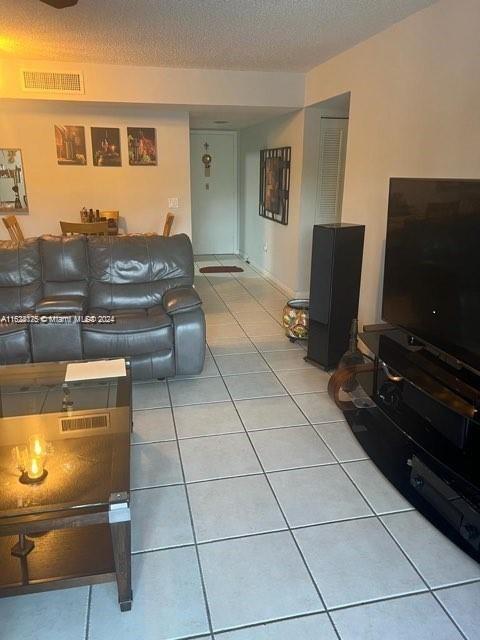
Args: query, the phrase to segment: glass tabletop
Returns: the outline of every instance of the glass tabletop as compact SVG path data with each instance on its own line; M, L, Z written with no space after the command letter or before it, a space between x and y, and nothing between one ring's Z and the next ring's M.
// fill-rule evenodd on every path
M129 452L131 421L131 381L129 367L125 377L65 382L67 362L0 366L0 522L23 516L63 510L97 507L108 507L111 494L129 492Z

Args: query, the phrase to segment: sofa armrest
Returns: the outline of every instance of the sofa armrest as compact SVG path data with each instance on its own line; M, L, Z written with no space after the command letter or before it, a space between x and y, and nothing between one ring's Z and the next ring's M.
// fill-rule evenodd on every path
M162 303L165 310L169 315L190 311L200 306L203 302L193 287L187 286L170 289L163 295Z
M202 307L198 306L196 308L180 313L174 314L172 317L174 333L174 347L176 375L196 375L202 372L204 364L206 346L205 343L205 319Z
M85 313L87 304L87 298L84 296L51 296L42 299L35 305L35 312L38 314L81 314Z

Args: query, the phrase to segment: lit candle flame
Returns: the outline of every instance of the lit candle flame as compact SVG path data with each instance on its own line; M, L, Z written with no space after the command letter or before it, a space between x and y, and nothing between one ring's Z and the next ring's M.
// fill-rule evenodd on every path
M29 441L29 448L31 457L36 457L41 459L45 456L46 452L46 445L45 440L43 434L38 433L30 436Z
M36 437L33 447L35 455L40 456L42 453L42 447L40 441Z

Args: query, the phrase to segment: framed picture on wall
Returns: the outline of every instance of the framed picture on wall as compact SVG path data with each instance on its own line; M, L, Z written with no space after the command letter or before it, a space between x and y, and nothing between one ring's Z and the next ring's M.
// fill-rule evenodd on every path
M54 125L57 162L60 165L87 165L86 153L85 130L85 126L63 125Z
M94 166L118 167L121 166L120 128L104 127L91 127L92 153Z
M291 147L281 147L283 148L265 149L260 151L260 192L259 215L284 225L288 225L289 191L290 173L291 151Z
M27 196L25 178L25 173L21 150L17 148L0 148L0 213L29 213Z
M140 166L157 165L156 133L155 128L135 127L127 127L129 164L133 166Z

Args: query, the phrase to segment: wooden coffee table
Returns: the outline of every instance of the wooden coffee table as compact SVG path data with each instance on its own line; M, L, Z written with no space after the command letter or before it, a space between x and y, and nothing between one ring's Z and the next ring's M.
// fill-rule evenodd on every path
M116 580L121 611L130 610L132 599L131 583L130 476L130 439L132 424L131 401L131 376L127 365L127 377L65 383L66 362L0 366L0 597ZM40 434L46 443L45 470L49 473L41 482L30 484L20 482L21 473L18 466L18 454L34 434Z

